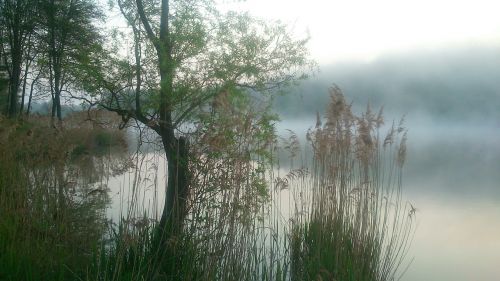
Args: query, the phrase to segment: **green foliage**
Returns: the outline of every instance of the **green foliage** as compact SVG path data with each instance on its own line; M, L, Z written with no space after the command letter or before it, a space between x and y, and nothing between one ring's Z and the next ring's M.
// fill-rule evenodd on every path
M309 135L315 155L310 178L306 168L291 171L285 178L275 177L277 137L274 125L277 120L267 105L254 102L305 77L315 64L308 59L307 39L294 39L284 25L278 22L267 23L245 14L216 12L211 1L117 1L133 32L134 60L104 51L101 34L95 31L95 21L102 16L94 2L85 0L67 1L42 0L39 7L43 57L37 62L48 67L48 79L55 98L69 86L90 92L82 100L120 114L124 123L133 118L151 128L161 136L170 166L168 170L182 173L180 163L187 164L189 188L184 197L177 196L172 202L186 201L186 209L178 228L168 225L161 230L149 214L131 207L117 225L107 223L102 211L108 199L99 179L105 178L103 165L93 156L123 142L115 131L68 122L62 131L29 123L7 123L0 128L0 211L2 215L0 227L0 279L15 280L246 280L392 280L404 252L411 224L406 222L406 209L400 205L400 168L404 161L404 144L395 151L391 141L381 143L371 129L380 127L381 120L369 111L362 117L354 116L341 96L334 95L326 124ZM281 214L281 194L287 191L296 200L287 207L294 211L294 217L284 218ZM182 159L177 151L180 135L186 136L191 144L187 159ZM299 146L296 135L287 145L295 157ZM168 177L169 192L178 187L173 172ZM387 183L379 180L395 172L397 180ZM382 156L387 150L391 158L387 167ZM85 173L86 182L79 182L78 173ZM397 206L392 214L391 203Z
M39 51L43 57L38 61L39 67L49 70L44 73L51 93L53 105L56 109L57 118L62 119L61 110L61 93L66 92L77 98L76 90L91 90L96 87L92 84L87 84L87 77L89 72L93 72L102 67L101 53L103 53L104 38L98 24L104 17L103 13L94 1L84 0L71 1L67 0L58 1L38 0L39 10L39 29L45 32L39 32L39 40L45 44L39 44Z
M157 120L163 103L172 114L172 121L175 128L186 122L195 122L199 109L209 106L218 95L223 93L252 95L256 93L271 93L271 89L282 88L304 78L309 71L314 68L314 63L308 59L307 38L298 40L293 37L286 26L278 22L267 22L256 19L248 15L231 12L223 13L216 10L212 1L144 1L144 14L154 34L149 34L144 24L139 18L139 11L134 0L119 0L118 4L122 13L134 31L135 64L130 63L129 67L123 67L119 58L114 59L115 63L107 64L111 67L103 70L102 79L120 85L117 91L99 91L102 103L109 109L126 111L137 117L148 114L152 122L140 121L149 124L161 124L167 120ZM160 27L160 5L169 5L168 26ZM137 104L128 102L130 95L138 95L141 111L137 113ZM158 36L161 28L168 29L168 37L160 40ZM170 49L158 48L158 44L166 44L167 40ZM137 90L138 82L140 78L141 87Z
M9 280L229 280L394 280L406 253L415 215L401 200L401 167L404 162L405 144L404 128L395 126L383 138L377 133L382 123L381 115L373 114L369 108L362 116L354 116L341 94L334 92L326 121L308 134L314 157L311 165L304 159L300 169L293 169L283 176L276 165L275 156L277 143L274 128L275 117L267 112L267 107L254 105L246 95L224 95L215 100L218 104L199 117L203 122L191 135L192 140L202 145L190 147L190 187L187 214L180 231L171 236L162 247L158 247L156 222L146 211L133 207L122 212L125 216L117 224L105 222L102 212L106 202L105 193L92 188L93 177L86 175L90 183L78 183L73 195L62 191L73 179L75 168L80 173L85 170L87 153L71 160L71 153L75 154L75 140L81 140L86 132L71 131L58 133L30 122L20 123L5 121L0 132L0 151L4 157L0 161L0 209L3 215L0 224L0 263L0 278ZM293 134L290 143L283 145L292 150L299 149ZM93 160L90 165L97 173L104 168ZM105 143L109 140L97 131L94 137ZM61 144L55 149L51 141ZM139 187L135 184L129 188L135 190ZM142 178L138 169L135 176Z
M73 140L80 139L89 132L79 130L57 131L43 123L49 120L38 120L24 121L1 120L0 141L0 210L1 215L0 222L0 280L74 280L86 274L87 266L91 263L92 252L102 241L105 226L104 209L109 199L106 193L92 192L104 173L102 158L80 159L76 161L71 157L75 144ZM92 165L86 165L89 160Z

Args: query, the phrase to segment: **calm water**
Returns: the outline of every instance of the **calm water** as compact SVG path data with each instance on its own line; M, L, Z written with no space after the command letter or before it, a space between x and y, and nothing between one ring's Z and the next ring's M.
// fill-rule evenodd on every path
M164 190L166 182L166 160L162 154L154 152L140 153L131 153L130 160L132 165L126 172L117 176L109 178L107 184L111 201L106 213L108 218L112 219L116 223L122 218L126 218L133 219L142 217L145 210L149 218L157 221L161 215L164 202Z
M406 199L417 208L417 227L412 247L407 259L412 262L402 280L407 281L500 281L500 124L467 123L412 120L412 116L407 116L408 139L408 153L406 166L404 172L403 186ZM294 130L300 134L316 123L312 121L285 120L280 129L281 134L287 134L286 128Z
M367 64L348 62L327 68L298 91L296 98L278 98L277 108L285 119L278 127L279 134L285 137L289 134L285 129L290 129L303 136L308 128L315 125L315 118L295 120L299 114L309 115L325 107L328 102L327 90L333 81L345 91L347 99L355 101L353 106L362 109L369 100L374 107L385 105L387 120L397 119L405 113L408 130L408 151L407 162L404 172L404 195L417 209L418 224L409 258L413 260L402 281L500 281L500 78L500 58L497 46L479 46L475 45L462 48L389 55Z
M411 129L409 158L406 173L405 189L408 198L418 209L417 215L419 223L413 244L411 254L414 259L412 264L403 280L412 281L422 280L493 281L500 280L500 128L496 126L440 124L424 124Z
M402 280L407 281L496 281L500 279L500 128L495 126L478 126L448 123L444 124L411 122L411 118L408 123L409 136L407 164L404 173L404 195L417 209L417 227L412 247L408 257L412 262ZM163 188L165 184L165 159L161 155L153 153L142 153L132 159L137 170L133 168L122 175L110 179L108 183L112 202L107 214L116 221L121 216L126 216L119 210L126 210L129 202L136 202L136 210L147 209L152 219L160 214L163 203ZM286 129L292 129L299 135L315 123L308 121L300 121L288 120L279 125L279 132L286 136ZM137 213L131 217L143 215ZM130 190L130 185L136 189Z

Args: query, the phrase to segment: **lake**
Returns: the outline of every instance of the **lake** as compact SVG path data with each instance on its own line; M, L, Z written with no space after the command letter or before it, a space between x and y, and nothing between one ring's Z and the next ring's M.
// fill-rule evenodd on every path
M455 280L460 281L473 280L490 281L499 280L500 272L500 199L500 128L494 125L486 126L479 124L425 124L410 126L408 165L405 172L405 188L408 199L417 207L418 225L410 255L414 260L403 280L411 281L424 280Z
M411 263L401 281L441 281L445 280L464 281L478 280L485 281L497 281L500 273L500 185L500 128L494 125L413 121L409 115L407 122L408 131L408 152L403 181L404 197L416 207L417 226L407 261ZM166 166L164 157L158 153L147 152L138 154L133 160L139 171L131 169L124 174L110 179L108 184L110 188L111 204L107 214L115 221L122 215L119 210L127 210L128 202L133 201L137 202L134 210L147 209L152 219L160 215L163 204ZM310 120L299 120L287 119L278 125L278 133L285 137L290 133L285 129L291 129L300 136L315 123ZM289 195L285 195L283 200L290 200ZM135 186L135 190L129 190L128 186Z

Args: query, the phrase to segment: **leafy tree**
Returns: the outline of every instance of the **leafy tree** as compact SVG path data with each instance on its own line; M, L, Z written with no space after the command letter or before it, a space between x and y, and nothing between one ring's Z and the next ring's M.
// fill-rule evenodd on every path
M24 60L23 65L24 68L21 82L23 86L20 86L21 90L21 101L19 109L19 113L23 113L28 84L28 80L31 80L30 85L30 90L27 107L26 114L29 114L29 108L31 105L33 94L33 90L35 85L39 79L44 68L36 65L40 48L40 43L37 39L37 30L31 34L30 34L27 40L25 51L23 56Z
M17 116L19 99L18 93L21 83L22 67L24 59L24 55L30 39L35 30L37 14L38 0L0 0L0 50L2 62L6 67L8 72L9 84L6 107L5 112L11 117Z
M98 57L102 49L103 39L96 25L97 21L103 19L102 12L95 2L90 0L39 0L41 13L41 39L44 46L42 50L43 56L42 64L48 69L48 81L52 98L52 118L62 119L61 104L61 96L64 91L71 93L70 89L81 87L80 78L81 71L87 71L89 66L94 62L94 57Z
M163 0L159 1L127 0L118 0L118 5L134 33L134 64L119 59L100 77L94 77L93 85L100 84L101 98L98 102L102 107L120 114L124 121L135 119L155 131L161 139L168 163L168 175L165 204L159 228L164 239L170 230L177 231L185 206L185 195L189 193L188 170L188 142L186 136L180 129L185 124L201 124L202 112L208 108L216 110L218 97L224 96L265 94L290 84L304 76L314 64L307 58L306 39L296 41L289 33L286 26L278 22L270 23L255 19L248 15L231 12L224 14L213 8L215 3L208 0Z

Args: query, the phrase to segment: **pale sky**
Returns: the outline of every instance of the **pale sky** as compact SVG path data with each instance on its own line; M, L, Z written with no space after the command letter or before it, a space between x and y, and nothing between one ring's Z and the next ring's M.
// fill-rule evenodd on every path
M326 64L342 60L353 60L370 61L378 56L392 52L403 52L421 49L445 48L467 44L477 45L500 44L500 0L494 0L310 0L306 1L292 0L258 0L232 1L222 0L227 8L245 10L258 17L269 19L279 19L293 27L298 34L309 32L311 39L309 47L313 57L320 64Z

